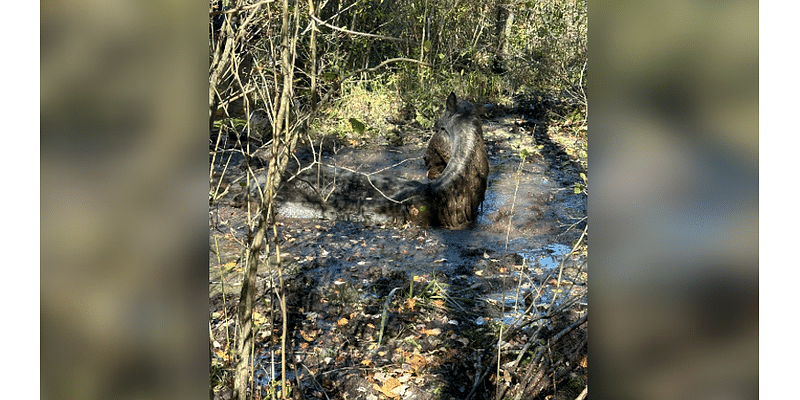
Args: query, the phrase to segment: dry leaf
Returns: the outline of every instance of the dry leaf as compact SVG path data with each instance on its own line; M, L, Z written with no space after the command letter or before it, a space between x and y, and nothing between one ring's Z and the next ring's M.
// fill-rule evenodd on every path
M422 329L421 332L429 336L435 335L439 335L441 334L441 330L439 328L435 328L433 329Z
M395 394L399 397L402 397L406 391L408 387L407 385L403 384L400 385L391 390L391 392Z
M411 368L412 372L416 372L423 368L427 363L427 361L422 355L416 354L408 358L407 362Z
M342 318L337 321L337 324L340 326L346 325L349 321L345 318Z
M300 331L300 334L302 338L308 342L310 342L314 341L315 337L315 334L311 333L307 333L303 331Z
M388 378L380 389L382 393L391 398L399 398L399 395L392 392L392 390L400 386L402 384L395 378Z

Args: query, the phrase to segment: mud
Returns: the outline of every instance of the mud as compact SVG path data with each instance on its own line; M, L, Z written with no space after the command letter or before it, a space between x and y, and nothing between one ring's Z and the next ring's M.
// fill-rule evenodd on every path
M463 299L449 307L437 324L431 321L428 326L460 331L501 321L511 325L528 309L542 313L567 301L574 305L572 322L586 310L586 281L588 274L585 249L586 194L575 194L572 187L586 167L565 153L547 131L546 123L517 114L482 121L490 164L487 193L476 222L467 229L455 230L298 218L301 210L284 212L279 218L278 241L293 323L300 332L309 323L321 335L312 341L313 353L297 347L299 362L320 373L327 371L343 381L356 380L353 386L324 380L306 383L307 399L324 391L329 398L375 398L374 389L365 380L365 373L355 368L367 350L353 343L343 348L341 341L365 342L365 337L375 339L383 302L395 287L407 294L426 290L434 282L447 293L445 299ZM228 195L210 206L210 239L211 247L209 276L211 324L219 343L224 343L225 315L235 315L235 300L240 289L242 246L248 235L248 209L231 207ZM360 171L380 171L412 179L425 179L423 157L430 131L406 129L394 145L373 141L354 146L332 139L316 143L315 151L322 150L322 161ZM263 257L259 269L259 292L265 304L274 281L277 259ZM467 394L433 367L424 379L456 399ZM387 324L387 336L398 335L405 329L402 314L396 312ZM231 153L218 157L218 173L229 158L228 172L238 170L236 156ZM418 398L449 398L433 396L423 383L407 389ZM338 317L350 317L353 331L336 334ZM273 345L273 335L261 333L263 351ZM269 362L262 362L262 371L255 377L261 385L270 380L263 378ZM448 373L466 377L475 371L459 370ZM309 154L308 148L298 150L299 155ZM348 360L340 360L341 352L348 353ZM520 149L530 152L523 161ZM358 384L367 389L353 392ZM570 254L581 237L580 247ZM318 349L339 349L332 353Z

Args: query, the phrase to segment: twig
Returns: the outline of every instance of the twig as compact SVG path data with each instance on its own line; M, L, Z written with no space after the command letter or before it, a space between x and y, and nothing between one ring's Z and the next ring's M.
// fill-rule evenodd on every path
M374 185L370 178L370 176L377 173L394 167L402 163L410 160L405 160L392 166L382 169L384 170L377 171L370 173L365 173L357 171L344 167L330 166L332 165L324 165L333 168L338 168L352 173L361 175L367 178L368 183L377 191L380 195L388 200L397 204L402 204L406 202L412 198L407 198L401 201L396 200L390 197L383 192Z
M311 15L309 17L319 24L320 24L334 30L353 35L362 36L378 39L394 41L399 42L409 43L414 45L418 45L419 43L414 41L387 36L367 33L359 32L350 30L333 25L319 19L315 16Z
M324 387L317 381L314 372L309 369L304 363L300 363L300 365L304 367L309 373L312 380L319 391L322 392L326 399L330 400L330 398L325 391Z
M588 312L586 314L574 323L561 331L550 339L550 343L554 343L572 330L586 322L588 318Z
M588 386L585 386L583 390L575 400L583 400L587 397L588 393Z
M559 268L559 272L556 287L560 287L561 286L564 264L569 257L577 250L578 246L582 243L583 239L587 233L588 229L588 223L584 228L584 229L581 235L574 245L569 253L565 255L561 262ZM551 306L555 303L556 296L554 296L551 302Z
M368 68L364 68L357 70L353 71L349 76L353 76L365 72L371 72L376 70L384 66L389 63L394 62L398 62L403 61L416 63L425 66L431 67L432 65L428 63L413 59L405 58L394 58L386 60L374 67Z
M230 14L255 8L263 4L275 2L277 0L263 0L253 4L226 10L214 11L209 12L209 16L214 16L224 14Z

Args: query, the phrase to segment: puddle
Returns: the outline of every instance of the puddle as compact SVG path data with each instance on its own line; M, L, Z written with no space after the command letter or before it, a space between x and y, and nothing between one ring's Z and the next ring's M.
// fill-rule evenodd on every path
M486 196L475 224L470 229L456 230L321 220L301 207L291 208L294 213L284 214L278 234L286 280L292 287L288 295L297 297L295 307L306 312L327 313L337 307L346 308L356 304L382 304L392 289L406 285L416 276L440 282L472 308L448 315L449 320L481 325L494 321L512 325L527 311L527 316L540 316L566 300L586 304L586 275L585 255L574 255L565 263L563 285L555 286L561 264L582 231L582 227L570 227L586 216L586 197L574 194L554 173L555 168L541 157L529 157L524 164L502 130L484 129L490 160L490 172ZM210 244L221 254L210 253L210 274L212 305L219 307L222 297L217 288L227 287L229 292L238 292L241 279L241 244L247 237L246 211L222 203L211 206ZM377 151L347 148L324 156L325 161L360 171L383 171L412 179L424 179L424 146L414 144ZM278 376L281 362L260 355L254 383L263 389L272 384L272 364ZM268 282L271 270L267 265L259 268L259 282ZM318 319L315 326L323 331L332 330ZM426 283L414 284L415 291L422 290ZM275 239L271 230L268 235L271 246Z
M556 243L547 245L542 248L533 250L525 249L519 253L521 254L530 268L553 269L558 268L564 257L571 251L571 247L561 244Z
M255 388L260 388L261 392L259 397L270 395L271 391L278 393L281 391L281 359L279 355L262 355L256 357L256 367L253 376L253 383ZM295 372L287 368L286 374L288 381L293 382L295 378Z

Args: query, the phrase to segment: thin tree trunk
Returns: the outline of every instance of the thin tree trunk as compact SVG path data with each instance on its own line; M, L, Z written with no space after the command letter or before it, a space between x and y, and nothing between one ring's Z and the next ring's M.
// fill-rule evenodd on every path
M252 349L253 329L253 323L252 319L256 288L256 274L258 266L258 256L261 251L266 233L267 222L266 217L268 210L262 210L259 216L256 233L245 252L245 275L242 285L242 289L239 302L237 332L237 362L235 370L233 398L243 400L247 399L247 387L250 380L251 363L250 354Z
M317 92L317 58L316 39L317 29L316 22L313 17L317 17L317 11L313 4L313 0L308 0L310 20L311 25L310 40L311 57L310 64L310 81L311 103L311 109L312 113L316 112L317 108L318 95Z
M269 217L272 216L274 231L278 230L274 224L274 194L277 189L291 153L297 142L297 131L291 124L294 70L294 62L298 32L298 8L295 7L293 36L290 41L290 25L288 0L283 0L281 36L282 40L281 61L281 78L277 73L273 75L276 84L283 78L282 89L272 105L274 117L272 121L273 132L272 155L270 159L262 206L258 218L257 227L245 255L246 262L244 279L239 304L237 339L237 349L238 361L236 367L234 382L234 399L245 400L252 370L250 355L253 349L253 324L252 317L256 291L255 281L258 264L258 256L264 246ZM284 330L282 337L282 379L286 377L287 316L282 279L280 279L280 286L278 294L282 307ZM284 398L288 398L288 383L283 381ZM278 259L277 269L280 269L280 251L275 248Z

